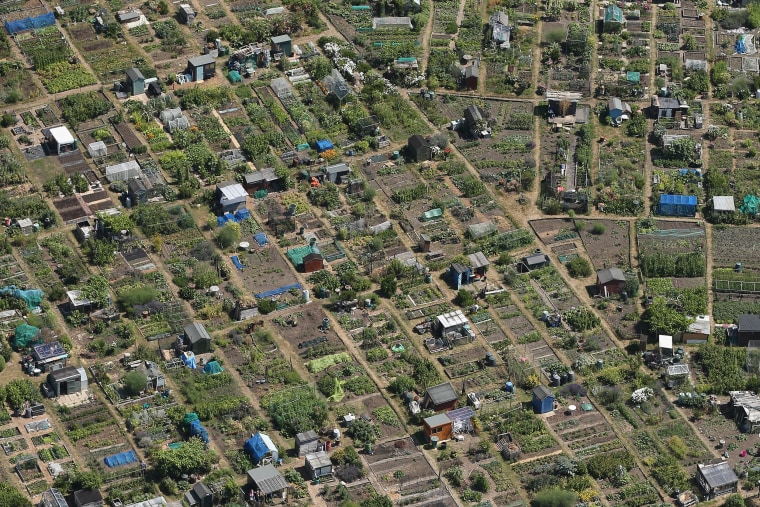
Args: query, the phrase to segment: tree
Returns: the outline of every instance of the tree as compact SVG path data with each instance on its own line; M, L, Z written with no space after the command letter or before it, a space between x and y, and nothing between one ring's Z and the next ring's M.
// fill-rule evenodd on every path
M573 507L576 503L577 498L575 493L571 491L565 491L557 489L550 489L539 492L530 502L531 507Z
M96 306L103 306L107 305L110 297L109 293L110 285L109 281L101 275L93 275L82 288L82 296L91 301Z
M320 81L330 74L333 68L332 62L326 57L321 54L310 59L305 66L307 70L313 79Z
M380 294L387 298L391 298L396 294L397 290L397 280L395 276L389 274L382 278L380 286Z
M490 484L487 478L483 472L477 472L472 479L472 489L484 493L488 493L490 489Z
M626 126L626 132L628 136L635 137L645 137L647 130L647 122L645 116L639 112L635 112L631 117Z
M576 257L568 262L567 262L566 266L569 274L574 278L584 278L590 276L592 273L592 269L591 265L588 260L582 257Z
M156 472L159 477L164 477L177 478L184 474L197 473L205 474L212 470L212 465L218 462L218 457L214 451L208 448L200 438L191 438L181 447L176 449L168 448L155 451L152 457Z
M401 394L413 390L415 386L415 380L407 375L399 375L390 383L389 387L394 393Z
M0 485L0 505L7 507L32 507L31 501L21 492L8 482L2 482Z
M28 379L17 379L9 382L6 388L6 393L7 401L11 408L15 410L21 409L27 401L37 401L41 399L39 388Z
M96 471L77 471L72 479L71 484L73 490L85 489L92 490L100 488L103 483L103 476Z
M747 7L747 15L746 24L747 28L753 29L760 28L760 3L752 2Z
M122 382L126 393L130 396L135 396L146 389L147 381L147 376L143 373L137 370L128 373L123 377Z

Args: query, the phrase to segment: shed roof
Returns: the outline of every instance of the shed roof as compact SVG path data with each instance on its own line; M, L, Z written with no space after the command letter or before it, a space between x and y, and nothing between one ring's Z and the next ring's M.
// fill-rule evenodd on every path
M453 263L450 265L450 269L451 269L457 273L461 274L469 271L469 268L463 264L459 263Z
M736 211L734 200L734 196L713 196L713 209L716 211L728 211L732 212Z
M468 124L484 120L484 113L479 107L474 105L469 105L464 111L464 115L465 119Z
M432 428L449 424L452 422L448 415L442 413L428 417L423 420L424 425L428 426L428 427Z
M524 257L524 263L530 266L541 264L545 263L547 260L547 256L542 253L537 253Z
M489 20L489 24L492 26L497 25L495 24L508 25L509 23L509 18L507 14L503 11L496 11L490 16Z
M74 138L68 129L64 126L57 126L49 129L50 136L60 145L66 144L70 144L74 142Z
M464 74L465 78L475 77L479 77L479 63L478 65L477 60L472 63L464 68Z
M464 313L460 310L456 310L438 316L437 319L440 325L441 325L445 328L455 327L453 326L468 324L469 322Z
M98 489L89 489L85 490L74 491L74 495L75 503L79 505L85 505L89 503L95 503L100 502L102 503L103 499L102 495Z
M309 430L301 433L298 433L295 437L295 441L298 443L305 443L314 441L319 439L319 435L313 430Z
M81 375L77 368L73 366L66 366L68 367L61 368L50 373L48 377L50 381L58 383L65 380L69 380L74 378L78 379L81 378Z
M672 349L673 347L673 337L670 335L659 335L658 338L659 347L661 348Z
M327 167L326 170L328 174L344 174L350 172L350 168L346 163L340 163Z
M477 269L480 268L490 266L490 262L483 253L481 250L472 254L469 254L468 257L471 263L473 268Z
M760 315L754 314L740 314L738 317L738 328L739 332L760 332Z
M553 394L552 391L542 384L536 386L532 391L533 396L535 396L539 400L543 400L547 398L553 398Z
M188 61L189 65L193 67L199 67L207 65L215 62L215 58L210 54L206 54L191 58Z
M660 204L693 205L691 206L696 206L697 202L697 199L695 195L688 195L666 194L662 194L660 200Z
M279 492L287 488L288 484L280 473L272 464L269 464L264 466L248 470L247 474L249 478L260 490L263 494L270 494Z
M408 145L413 149L418 149L422 147L428 147L429 145L428 141L424 137L420 135L412 135L408 140Z
M232 182L228 182L217 185L217 189L221 192L220 202L229 201L233 201L248 197L248 193L240 183Z
M133 82L140 80L144 80L145 79L143 75L139 69L135 67L134 67L127 69L126 74L129 79Z
M314 453L309 453L305 455L305 460L308 465L311 469L315 470L319 468L329 467L333 466L331 460L326 451L321 451Z
M459 398L451 383L447 382L435 386L429 387L426 392L427 395L434 405L438 405L450 402Z
M280 44L288 42L291 42L291 39L289 35L278 35L280 36L275 36L271 38L272 43L276 44Z
M609 268L605 268L598 271L597 274L598 280L600 284L604 284L608 283L612 281L625 281L627 280L624 274L621 269L614 267Z
M738 478L727 461L720 461L722 462L711 464L698 464L698 471L704 478L710 488L718 488L725 485L734 483L738 481Z
M246 184L253 184L258 183L264 181L269 182L276 181L278 178L274 168L264 168L262 170L250 173L244 174L244 180Z
M698 315L695 319L693 323L688 326L687 331L691 333L696 333L708 335L710 334L711 326L711 320L709 315Z
M212 340L208 332L202 324L198 322L193 322L185 327L183 331L188 340L192 343L196 343L203 340Z

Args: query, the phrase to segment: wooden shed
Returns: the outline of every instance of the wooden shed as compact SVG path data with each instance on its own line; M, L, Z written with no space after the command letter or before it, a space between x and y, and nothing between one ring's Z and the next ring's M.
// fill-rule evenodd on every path
M323 450L313 453L306 454L305 458L305 462L310 478L313 480L332 477L333 473L333 465L326 451Z
M319 451L320 441L319 435L313 429L305 432L299 433L295 436L295 451L298 456L302 456Z
M600 295L607 297L613 294L619 294L625 291L627 280L622 270L613 266L612 268L607 268L597 271L597 288Z
M452 420L445 414L437 414L424 419L423 422L423 430L427 438L438 437L438 442L450 439L453 433Z
M550 412L554 409L554 396L551 390L543 385L537 385L532 392L532 403L535 413L542 414Z

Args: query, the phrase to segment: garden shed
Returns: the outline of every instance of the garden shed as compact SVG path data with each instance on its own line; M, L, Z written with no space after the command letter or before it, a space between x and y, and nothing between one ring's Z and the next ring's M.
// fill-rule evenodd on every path
M413 135L408 140L408 148L416 162L422 162L432 160L432 148L429 142L421 135Z
M279 35L271 38L272 48L273 53L282 53L286 57L291 57L293 53L292 52L292 43L291 39L289 35Z
M135 178L128 182L127 193L129 198L134 205L147 203L148 197L148 186L145 180Z
M212 507L214 503L214 492L205 484L198 481L191 490L185 493L184 498L188 505L192 507Z
M58 396L72 394L88 390L88 380L84 368L79 368L72 366L69 366L55 370L48 374L47 381L47 385L54 396Z
M111 183L118 181L127 181L134 178L138 178L141 173L140 164L135 160L128 160L128 161L113 165L106 166L105 171L105 177L108 182Z
M439 412L452 409L458 401L458 395L449 381L435 386L429 387L426 391L421 404L423 408L429 409L435 412Z
M453 432L452 422L448 415L442 413L428 417L423 420L423 430L428 440L433 437L437 437L439 442L450 439Z
M532 389L532 404L535 412L539 414L544 414L553 411L554 407L554 396L551 390L541 384Z
M193 322L185 327L183 331L184 335L184 346L195 354L200 354L210 352L211 346L211 336L202 324L198 322Z
M277 175L275 169L270 167L244 175L244 187L249 191L265 190L269 191L280 188L281 184L280 178Z
M239 183L232 181L222 183L218 184L216 189L219 209L222 214L227 213L233 213L241 209L246 207L248 194L244 187Z
M682 342L688 344L697 344L706 343L711 333L711 320L709 315L698 315L694 318L694 322L687 327L687 330L682 333L681 338Z
M658 335L658 347L660 351L661 356L673 356L673 337L670 335Z
M510 49L511 28L509 21L509 17L505 11L497 11L489 17L489 26L491 33L491 41L499 46L500 49Z
M307 454L317 452L320 446L320 436L313 430L308 430L308 431L296 434L295 439L295 451L298 456L303 456Z
M630 119L632 112L630 105L617 97L613 97L608 100L608 114L614 125L619 125L624 120Z
M661 97L657 95L652 97L652 106L657 112L657 118L672 118L687 113L689 108L688 103L685 99L680 99L672 97Z
M192 81L202 81L211 78L215 76L215 58L209 54L205 54L189 59L187 69L191 76Z
M279 459L279 453L276 446L268 435L261 433L255 433L244 444L244 450L251 458L254 464L268 463L277 462Z
M252 491L256 492L266 498L270 498L280 496L283 500L287 500L288 483L279 472L271 463L261 467L252 469L247 471L248 481L248 485Z
M467 255L470 262L473 273L476 276L481 277L485 276L487 269L490 264L490 262L482 251L480 251Z
M104 141L96 141L88 145L88 153L93 159L98 158L105 157L107 154L107 147Z
M684 195L661 194L657 214L667 216L693 217L696 215L697 207L697 199L695 195Z
M471 268L460 263L452 263L449 268L449 279L454 290L459 290L462 285L466 285L470 283L471 275Z
M69 356L59 341L53 341L53 342L36 345L32 347L31 355L36 367L43 371L51 371L65 367Z
M195 19L196 13L192 6L190 4L182 3L178 5L178 11L179 19L182 23L189 26L193 24Z
M326 451L322 450L314 453L310 453L305 456L305 461L307 470L311 479L314 480L324 477L332 477L333 471L333 465Z
M463 82L464 87L469 90L477 90L478 86L479 74L479 69L480 65L479 60L473 60L470 64L463 68L462 74ZM481 131L481 135L483 135L483 131Z
M351 170L347 164L343 163L339 163L326 168L327 180L333 183L340 184L345 180L349 178Z
M607 297L613 294L619 294L625 291L627 280L625 275L622 270L616 267L612 267L610 268L605 268L597 271L597 289L602 296Z
M731 466L727 461L722 460L716 463L702 464L697 464L697 481L708 500L714 499L720 496L738 492L738 478Z
M536 252L532 254L524 257L521 261L522 266L525 270L530 271L548 266L550 263L550 258L546 255L540 252Z
M324 258L320 252L313 251L305 255L302 259L302 264L304 273L310 273L318 271L324 268Z
M132 96L137 95L142 95L145 91L145 79L141 71L137 67L133 67L126 70L126 87L129 92Z
M60 155L75 150L78 143L66 126L59 126L48 129L42 129L42 132L48 145L53 153Z
M760 315L754 314L739 314L738 319L738 327L737 332L738 342L738 346L745 347L749 344L750 341L755 341L760 340Z
M75 491L73 495L75 507L101 507L104 505L102 493L97 489L87 489Z

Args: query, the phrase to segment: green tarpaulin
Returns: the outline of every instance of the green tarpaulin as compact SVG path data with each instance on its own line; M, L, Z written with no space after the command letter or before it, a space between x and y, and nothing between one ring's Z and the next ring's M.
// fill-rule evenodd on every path
M224 371L221 365L216 361L211 361L205 365L202 370L204 374L218 374Z
M742 206L738 209L743 213L748 214L757 214L760 206L760 199L756 196L750 194L750 195L745 196Z
M22 349L32 345L41 344L42 342L40 329L25 323L18 326L15 331L14 338L14 346L18 349Z
M9 295L16 298L24 299L30 310L40 306L44 295L42 291L37 289L21 290L13 286L7 286L0 289L0 295Z
M441 209L440 208L436 208L425 212L422 215L422 220L425 221L433 220L433 219L441 217L443 213Z

